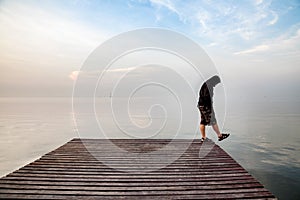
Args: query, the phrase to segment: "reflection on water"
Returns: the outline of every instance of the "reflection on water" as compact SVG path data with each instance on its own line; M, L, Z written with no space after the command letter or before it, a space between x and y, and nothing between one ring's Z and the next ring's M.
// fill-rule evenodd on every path
M51 99L41 98L37 99L25 98L0 98L0 105L1 108L0 113L0 164L0 176L2 176L21 167L29 162L33 161L42 155L56 148L66 142L71 138L75 137L72 119L70 113L71 110L70 99Z
M279 102L266 102L235 104L235 109L230 109L226 119L225 130L227 127L232 134L229 140L220 144L225 150L233 156L236 160L280 199L297 199L300 195L299 187L300 183L300 163L299 146L300 138L298 125L300 118L299 102L292 102L290 103L278 101Z
M279 198L284 199L295 199L300 196L300 161L299 148L300 138L298 125L300 118L299 102L290 103L280 102L259 102L255 104L243 103L229 103L223 130L231 133L230 139L217 143L222 147L245 168ZM71 107L71 99L65 98L0 98L0 176L11 172L68 141L74 137L78 137L73 121L73 115ZM166 120L166 124L160 133L153 136L153 138L174 138L174 132L178 129L179 112L175 109L165 117L161 116L165 114L158 106L148 113L149 104L146 110L144 106L135 101L136 110L131 110L131 116L126 118L120 118L121 127L141 137L146 137ZM113 125L115 122L107 111L107 100L99 100L96 115L100 120L104 120L103 128L108 137L130 137ZM182 119L183 126L178 137L183 138L193 138L195 134L200 136L197 126L199 114L196 107L190 111L190 116ZM96 116L83 113L73 113L81 116L77 125L85 128L83 137L95 137L94 128L87 125ZM208 136L216 141L216 135L209 128ZM130 120L139 126L138 132L134 126L128 124ZM173 108L171 104L164 102L166 106Z

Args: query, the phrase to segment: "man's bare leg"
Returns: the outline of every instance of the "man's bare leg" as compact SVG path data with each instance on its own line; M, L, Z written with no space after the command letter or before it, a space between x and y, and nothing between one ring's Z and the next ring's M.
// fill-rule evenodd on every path
M219 138L222 136L222 135L217 124L213 124L212 126L214 131L215 131Z
M202 138L206 139L205 126L206 125L200 124L200 130L202 137Z

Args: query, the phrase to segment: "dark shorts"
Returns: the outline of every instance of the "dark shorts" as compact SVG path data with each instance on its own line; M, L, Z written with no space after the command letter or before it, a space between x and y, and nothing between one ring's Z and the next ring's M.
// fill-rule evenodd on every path
M201 116L201 120L200 124L207 125L213 125L217 123L215 116L214 110L211 108L204 106L196 106L199 108Z

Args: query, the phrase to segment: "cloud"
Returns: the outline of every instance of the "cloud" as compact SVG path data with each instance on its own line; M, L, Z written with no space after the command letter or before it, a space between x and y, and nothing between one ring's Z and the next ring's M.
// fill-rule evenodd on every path
M178 13L177 9L176 9L170 0L150 0L151 3L154 4L165 7L171 11L175 13Z
M197 14L196 19L197 17L198 21L200 24L202 28L202 32L206 32L210 31L210 29L207 24L209 23L210 19L210 14L206 11L199 11Z
M118 68L108 69L104 71L107 73L115 73L124 72L128 72L133 70L137 68L138 67L127 67L125 68Z
M69 76L70 79L74 81L77 80L78 74L79 76L79 71L75 71L71 72L71 74Z
M156 0L151 0L152 6L156 6L163 7L176 14L182 22L186 25L184 28L188 34L192 33L196 38L200 38L203 45L208 45L211 43L217 43L219 47L225 48L233 52L242 48L249 50L242 53L249 53L266 51L266 46L261 46L269 40L276 39L279 34L286 33L288 28L278 30L278 24L279 18L282 22L286 19L287 13L291 10L290 8L293 3L281 4L273 4L272 1L256 0L239 2L239 1L234 4L232 2L222 1L217 3L208 0L198 1L190 1L184 4L180 1ZM168 13L159 12L159 21L170 19ZM286 28L291 25L285 25Z
M73 71L79 68L92 50L105 40L107 36L106 32L96 26L91 26L87 23L78 19L78 14L72 10L63 10L61 7L57 6L57 2L50 3L44 2L2 1L0 8L0 67L1 71L0 76L2 87L9 91L9 95L16 94L16 95L23 94L23 83L27 83L29 88L37 88L33 91L28 90L26 95L50 95L61 95L63 90L66 96L72 89L69 79L76 80L79 72ZM53 89L48 89L48 85L51 88L53 84Z
M236 52L234 53L235 55L246 54L261 52L269 50L269 46L267 45L258 45L260 46L256 46L253 48L242 51Z
M187 17L184 12L178 10L180 9L177 8L180 8L176 3L175 1L167 0L149 0L153 6L163 7L167 9L171 12L176 14L181 22L186 23L187 19ZM155 14L156 18L156 21L160 21L162 17L161 15L156 12Z
M77 80L78 76L81 76L85 78L97 77L103 72L107 75L109 76L118 74L119 77L119 73L125 73L133 70L137 68L138 67L125 67L123 68L115 68L109 69L102 71L98 70L92 71L72 71L68 76L70 79L74 81Z
M101 30L88 26L82 21L73 19L74 15L70 12L64 12L58 9L53 10L42 5L27 4L23 4L19 2L10 1L3 4L0 8L0 27L6 27L1 29L1 38L0 42L1 48L0 52L2 60L21 60L33 63L48 65L49 63L53 64L60 61L64 58L64 63L68 58L84 56L106 38L105 34Z
M272 25L276 24L279 18L278 14L273 11L271 11L272 15L273 15L273 19L270 21L269 21L268 25Z
M255 4L258 5L262 4L263 2L263 0L255 0Z
M268 52L269 55L274 54L282 54L289 55L298 56L300 52L299 45L300 47L300 28L298 29L297 29L293 32L289 34L284 34L279 36L279 37L265 41L265 43L246 50L240 51L233 53L236 55L254 54L259 53Z

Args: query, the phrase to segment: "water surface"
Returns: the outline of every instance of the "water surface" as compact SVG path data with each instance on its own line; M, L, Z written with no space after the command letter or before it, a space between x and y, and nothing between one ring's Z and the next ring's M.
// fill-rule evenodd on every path
M3 176L35 160L44 154L67 142L72 138L81 136L94 138L95 128L87 126L92 118L98 117L107 136L113 138L147 137L152 132L160 128L160 132L153 134L151 138L172 138L178 127L178 122L182 120L182 126L177 137L182 138L191 138L196 135L200 135L197 122L199 115L197 109L192 110L190 117L181 119L179 110L172 109L173 105L166 102L161 104L168 110L173 110L166 114L160 106L150 108L152 101L141 99L134 102L129 116L118 117L117 121L122 128L129 131L132 135L125 134L121 129L115 126L115 121L110 111L110 98L105 98L96 100L95 115L87 115L83 113L74 113L72 109L72 102L70 98L0 98L0 176ZM218 144L223 148L237 161L275 195L281 199L297 199L300 195L300 161L299 148L300 138L299 134L300 130L299 126L300 116L299 102L282 100L278 101L266 101L257 102L228 102L224 121L222 114L217 115L223 130L232 133L229 138ZM85 133L78 135L74 121L74 116L80 116L77 125L82 127ZM216 135L208 128L208 136L216 141ZM120 99L118 105L124 105L124 100ZM129 112L125 108L123 114Z

